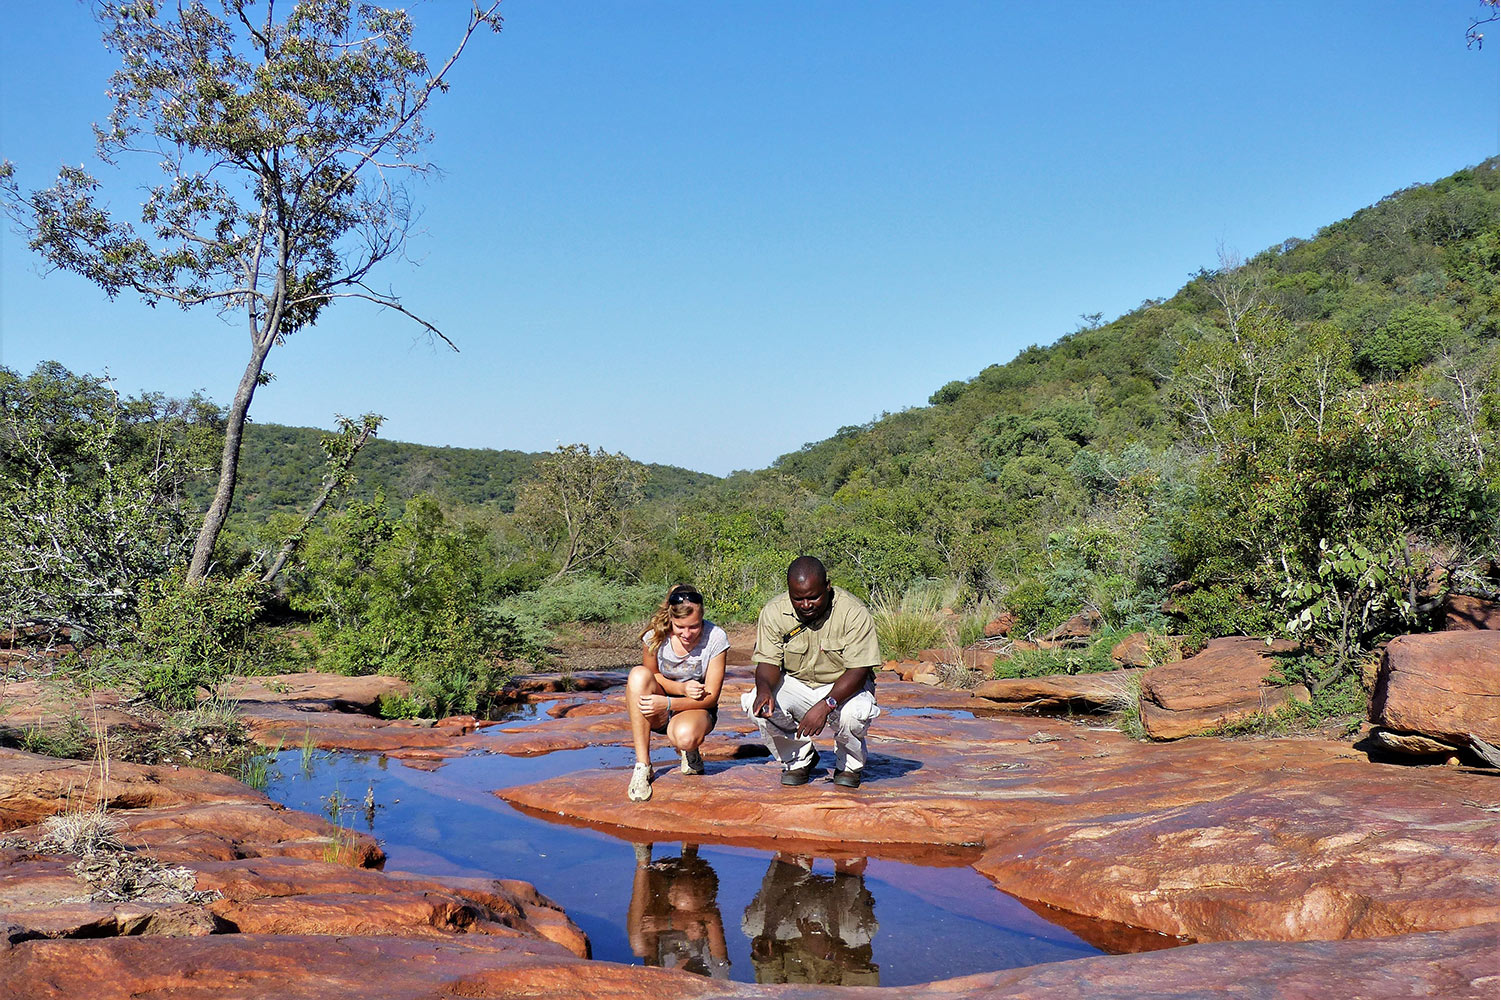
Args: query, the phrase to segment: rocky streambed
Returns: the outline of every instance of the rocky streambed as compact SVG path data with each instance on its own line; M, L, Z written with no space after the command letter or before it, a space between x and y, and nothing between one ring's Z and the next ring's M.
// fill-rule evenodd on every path
M707 749L708 775L690 778L662 766L649 803L626 803L623 770L611 762L626 738L615 673L532 680L515 693L530 710L509 721L384 722L368 712L392 680L302 676L246 681L236 694L263 743L356 749L442 780L447 760L489 753L557 762L497 791L465 781L462 794L506 803L544 822L609 832L618 843L694 843L704 850L765 850L789 861L816 857L831 884L853 859L963 863L1043 917L1105 954L900 987L902 997L1412 996L1493 997L1498 994L1497 781L1493 770L1380 763L1345 741L1299 738L1143 744L1088 720L987 713L970 694L882 678L870 776L858 791L837 790L826 777L801 788L782 788L747 724L727 710ZM367 832L282 804L231 779L182 767L96 766L0 749L0 908L7 932L0 950L0 997L185 997L850 997L894 995L873 986L757 985L583 957L591 952L580 922L534 888L537 871L399 872ZM110 901L71 855L42 848L47 817L104 801L128 852L193 874L192 893ZM725 703L733 705L750 676L732 667ZM1182 947L1141 951L1152 938Z

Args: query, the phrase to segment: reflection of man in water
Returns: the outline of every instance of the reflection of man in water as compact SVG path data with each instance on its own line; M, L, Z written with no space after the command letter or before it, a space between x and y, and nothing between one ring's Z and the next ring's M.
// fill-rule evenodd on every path
M879 985L879 967L872 962L872 938L878 926L874 915L873 898L864 881L865 858L836 860L833 876L812 872L812 858L778 854L772 861L760 889L745 912L741 928L751 940L751 958L757 983L796 983L838 985Z
M718 877L710 865L698 856L696 845L684 844L680 857L651 859L651 844L637 844L637 861L628 916L628 934L632 951L648 966L674 968L718 979L728 979L730 967L721 916L717 904Z

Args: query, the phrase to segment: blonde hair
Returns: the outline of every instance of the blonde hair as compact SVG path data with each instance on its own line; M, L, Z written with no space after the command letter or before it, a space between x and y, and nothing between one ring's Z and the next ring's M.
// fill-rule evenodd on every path
M680 600L677 604L672 603L672 597L680 593L702 597L692 585L678 584L671 588L648 622L646 644L649 649L656 650L666 641L670 634L673 619L684 618L692 614L694 609L703 610L703 604L689 599Z

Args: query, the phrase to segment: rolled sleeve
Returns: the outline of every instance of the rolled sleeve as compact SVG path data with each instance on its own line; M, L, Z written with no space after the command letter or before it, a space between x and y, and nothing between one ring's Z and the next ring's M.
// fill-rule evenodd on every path
M845 644L842 654L846 669L870 668L877 667L883 662L872 616L862 607L856 613L851 614Z

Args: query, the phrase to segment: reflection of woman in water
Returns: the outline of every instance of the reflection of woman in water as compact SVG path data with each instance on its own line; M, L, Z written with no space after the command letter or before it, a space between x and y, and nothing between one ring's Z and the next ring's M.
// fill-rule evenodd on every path
M751 940L751 957L757 983L800 983L838 985L879 985L879 968L872 960L872 938L878 927L874 914L873 898L864 881L865 858L837 859L832 877L812 872L812 858L778 854L773 858L760 890L746 909L741 928Z
M628 917L628 934L632 951L649 966L674 968L718 979L728 979L730 967L721 916L717 904L718 879L712 867L698 855L696 845L684 844L681 857L651 860L651 844L637 844L637 862Z

